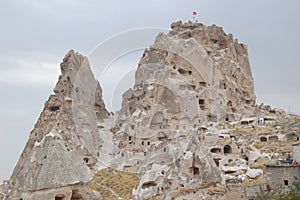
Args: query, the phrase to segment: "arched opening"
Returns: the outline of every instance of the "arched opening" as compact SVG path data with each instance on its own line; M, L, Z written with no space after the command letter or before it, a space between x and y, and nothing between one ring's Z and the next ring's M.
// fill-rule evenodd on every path
M224 154L228 154L232 153L232 150L230 145L225 145L224 148Z
M270 136L269 139L269 141L274 142L278 141L278 136Z
M261 137L260 138L260 142L267 142L267 138L263 136Z
M152 120L150 124L150 129L156 129L154 130L161 129L162 126L163 128L163 121L164 117L162 112L157 112L152 118Z
M286 139L289 141L298 141L299 140L299 136L297 134L293 133L290 133L286 135Z

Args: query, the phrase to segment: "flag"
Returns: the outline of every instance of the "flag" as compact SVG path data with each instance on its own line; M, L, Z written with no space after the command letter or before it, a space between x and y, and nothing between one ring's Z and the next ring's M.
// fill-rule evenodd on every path
M195 11L193 11L193 16L197 15L197 12Z

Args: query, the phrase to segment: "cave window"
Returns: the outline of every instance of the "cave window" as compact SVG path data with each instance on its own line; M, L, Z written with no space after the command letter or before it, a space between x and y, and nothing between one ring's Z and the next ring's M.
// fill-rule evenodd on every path
M65 200L65 195L59 194L61 195L56 195L55 198L55 200Z
M287 186L289 185L288 180L284 180L284 185Z
M212 148L211 151L213 153L220 153L221 151L221 149L217 148Z
M193 167L193 174L195 175L199 175L199 168L197 167Z
M178 71L180 74L184 74L186 72L182 69L178 69Z
M142 141L142 145L144 145L144 141Z
M191 75L192 73L192 71L188 71L188 74Z
M250 105L252 102L251 100L246 100L246 104Z
M199 82L199 85L203 87L206 87L206 82Z
M166 147L164 147L164 152L166 152Z
M149 140L147 143L148 147L150 144Z
M53 112L55 112L59 110L59 106L52 106L48 108L50 109L49 110Z
M262 142L267 142L267 138L265 137L261 137L260 140Z
M219 159L214 159L215 162L217 167L219 167Z
M224 148L224 154L227 154L232 153L232 150L230 145L225 145Z
M146 156L146 154L148 153L144 152L144 156Z
M132 137L130 135L128 138L130 142L132 138Z
M89 161L89 159L87 158L85 158L83 159L85 163L88 163Z
M204 105L205 104L205 100L203 99L199 99L198 101L199 105Z

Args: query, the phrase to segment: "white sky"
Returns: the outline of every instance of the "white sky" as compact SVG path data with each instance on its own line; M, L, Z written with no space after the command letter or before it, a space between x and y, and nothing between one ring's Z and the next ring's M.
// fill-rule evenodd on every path
M154 0L150 1L138 0L119 1L115 0L108 1L98 0L55 0L49 1L29 0L0 1L0 145L0 180L9 178L21 152L36 121L57 80L59 73L59 63L70 48L86 55L99 44L111 36L127 30L144 27L159 27L167 30L172 22L180 20L186 21L192 19L192 11L198 11L198 21L208 25L216 24L224 27L225 33L231 33L243 43L247 44L255 83L255 87L258 103L270 104L275 107L280 107L292 112L300 114L300 85L298 57L300 44L300 16L299 11L300 1L296 0L187 0L166 0L162 1ZM122 57L112 64L110 69L101 81L103 87L105 102L109 108L117 109L121 98L121 91L133 84L134 69L142 52L140 51Z

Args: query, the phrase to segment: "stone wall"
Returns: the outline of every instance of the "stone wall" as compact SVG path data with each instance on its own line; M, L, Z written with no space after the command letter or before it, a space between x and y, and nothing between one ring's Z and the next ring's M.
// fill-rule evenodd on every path
M289 186L294 182L294 178L295 176L299 177L300 171L300 166L292 167L294 166L268 166L266 167L267 173L267 184L273 189L279 186Z

